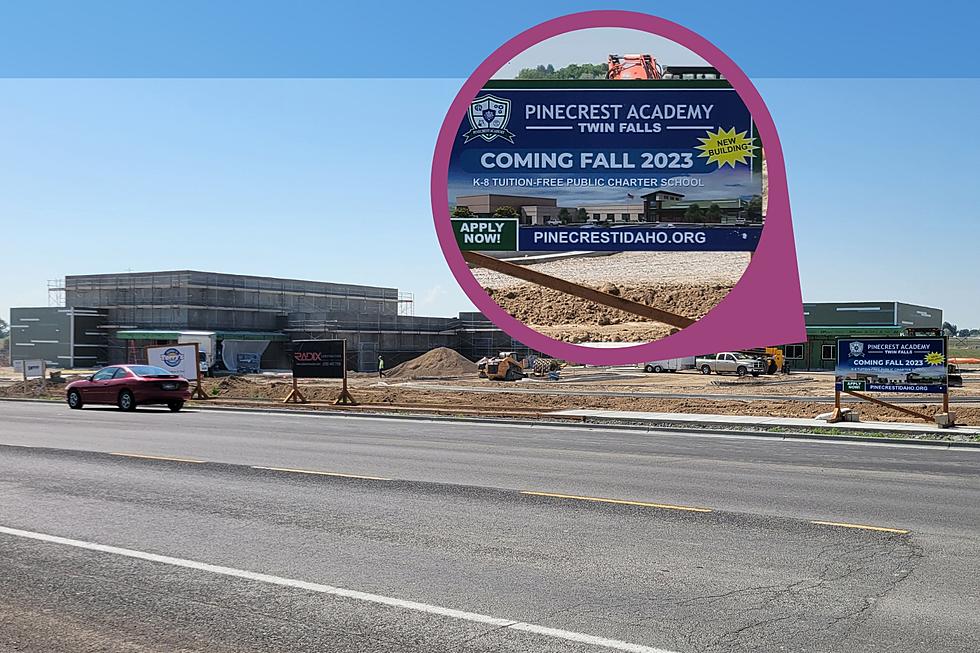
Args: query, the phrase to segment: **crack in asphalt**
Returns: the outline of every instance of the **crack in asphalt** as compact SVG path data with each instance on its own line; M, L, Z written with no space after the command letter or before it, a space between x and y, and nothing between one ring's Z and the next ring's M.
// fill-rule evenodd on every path
M722 633L707 642L691 641L696 650L703 653L713 651L759 650L759 644L780 640L786 648L799 635L821 631L836 631L832 640L839 644L847 639L868 616L878 601L892 591L911 574L922 555L922 549L907 536L887 536L856 545L847 538L824 546L813 559L824 561L815 578L805 578L785 586L773 585L744 588L720 594L691 599L686 603L712 602L762 593L747 604L739 600L732 607L732 615L743 615ZM813 606L825 603L830 608L850 596L857 604L847 604L847 609L828 618L814 620ZM849 581L855 581L872 590L858 597L854 591L845 591ZM773 637L773 628L779 624L779 637Z

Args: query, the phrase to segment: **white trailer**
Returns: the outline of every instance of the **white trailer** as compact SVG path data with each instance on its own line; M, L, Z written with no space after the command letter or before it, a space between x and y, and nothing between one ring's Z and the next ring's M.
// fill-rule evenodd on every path
M197 343L200 357L199 364L199 368L203 375L208 375L209 371L213 369L216 361L217 339L216 332L210 331L184 331L179 333L178 340L178 344L186 344Z
M645 372L651 373L670 372L674 372L680 370L695 369L696 358L692 356L687 357L673 358L645 363L643 368Z

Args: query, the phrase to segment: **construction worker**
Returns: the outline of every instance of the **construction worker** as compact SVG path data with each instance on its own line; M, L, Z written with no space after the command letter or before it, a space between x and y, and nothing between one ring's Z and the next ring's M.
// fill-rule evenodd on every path
M379 378L381 378L385 376L384 371L384 361L383 357L379 355L378 360L378 366Z

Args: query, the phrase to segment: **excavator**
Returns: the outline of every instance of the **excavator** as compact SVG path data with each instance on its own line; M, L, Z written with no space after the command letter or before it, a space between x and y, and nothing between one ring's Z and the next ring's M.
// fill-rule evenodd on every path
M610 54L608 58L607 80L659 80L663 78L663 69L651 54L628 54L624 55Z

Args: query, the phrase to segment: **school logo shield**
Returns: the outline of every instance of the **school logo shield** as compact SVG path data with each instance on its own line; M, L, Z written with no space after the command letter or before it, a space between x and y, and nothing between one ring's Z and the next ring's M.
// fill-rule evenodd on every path
M490 142L497 138L501 138L513 144L514 134L506 128L509 121L511 109L511 103L509 99L501 98L491 95L485 95L476 98L472 101L467 114L471 129L464 134L464 144L477 138Z
M852 358L861 357L864 352L864 343L857 341L853 341L849 344L850 354Z

